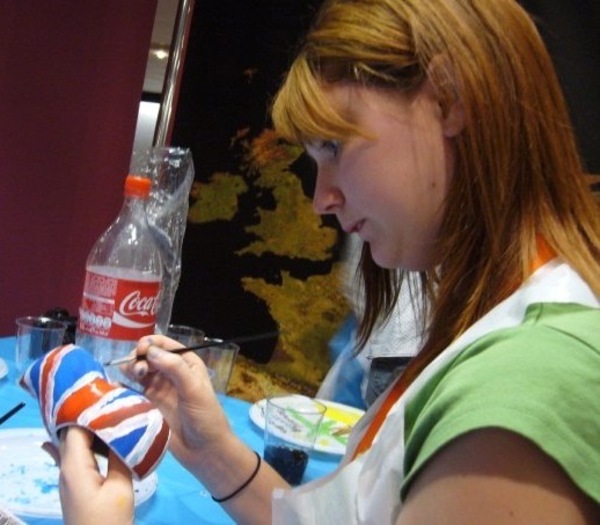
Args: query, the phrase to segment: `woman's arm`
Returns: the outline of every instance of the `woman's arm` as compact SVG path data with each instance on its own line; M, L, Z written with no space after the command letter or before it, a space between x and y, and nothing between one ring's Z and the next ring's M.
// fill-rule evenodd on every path
M192 352L176 354L167 351L182 346L174 341L163 336L152 336L142 340L137 349L138 354L146 355L146 361L137 362L129 372L143 383L145 394L161 411L172 431L170 448L175 456L204 486L216 498L222 498L233 493L249 479L257 466L257 456L232 432L218 399L213 391L208 374L201 359ZM266 463L262 462L257 474L245 488L222 505L237 523L252 524L271 523L271 495L275 488L289 488L288 484Z
M591 525L600 523L600 506L579 490L558 464L530 441L514 433L499 429L483 429L470 432L454 440L432 457L412 484L396 525L431 523L457 524L482 523L489 525L516 523L554 525Z
M201 359L192 352L175 354L168 351L182 346L161 335L141 340L136 351L147 358L129 366L126 372L143 384L145 394L161 411L171 430L170 448L175 456L204 486L217 499L231 495L247 482L257 467L257 456L231 431L228 421L212 388L208 374ZM115 455L110 454L106 479L100 474L92 450L93 435L81 428L69 427L62 435L60 450L60 491L65 523L80 525L110 524L123 525L133 523L133 492L131 474ZM262 524L271 522L271 495L274 488L290 486L267 464L263 461L251 482L237 494L223 502L223 507L239 524Z

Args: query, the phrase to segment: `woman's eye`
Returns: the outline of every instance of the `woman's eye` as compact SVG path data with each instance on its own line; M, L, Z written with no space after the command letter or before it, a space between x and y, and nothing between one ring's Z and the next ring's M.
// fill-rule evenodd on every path
M305 147L308 154L312 159L327 160L335 159L340 155L343 144L338 140L316 140L306 143Z
M336 157L339 153L341 146L340 141L334 140L325 140L320 143L320 149L327 152L333 156L331 157Z

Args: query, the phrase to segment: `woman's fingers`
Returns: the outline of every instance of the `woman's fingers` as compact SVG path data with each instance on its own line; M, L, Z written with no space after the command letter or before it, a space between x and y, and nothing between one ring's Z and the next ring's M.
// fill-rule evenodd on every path
M133 523L134 495L130 470L111 452L109 456L106 476L101 475L92 449L93 435L82 428L73 426L60 431L60 475L59 479L61 503L65 524L69 525L76 524L103 525L107 523Z
M60 484L63 489L68 492L72 489L77 490L79 486L87 488L96 486L99 482L100 475L96 461L92 450L93 436L87 431L80 427L72 426L61 430L60 435L59 456L60 454Z
M94 438L92 434L81 427L71 426L62 430L60 434L60 445L59 450L61 470L66 473L77 473L91 470L100 476L97 462L92 447ZM108 457L108 468L105 480L112 480L120 482L125 481L127 485L131 486L131 474L127 466L111 451ZM87 482L87 478L83 477L77 477L77 481ZM93 478L95 483L98 480Z
M183 348L182 344L172 339L162 335L155 334L150 336L144 337L140 339L135 350L136 355L145 357L151 347L157 347L168 351ZM150 373L155 371L145 358L133 363L130 369L130 376L134 379L140 382Z
M92 450L93 437L91 433L81 427L71 426L60 431L60 440L59 449L61 466L68 469L85 467L87 468L91 466L96 467L96 462Z
M155 334L153 335L147 336L140 339L136 348L137 355L145 355L147 352L150 346L156 346L168 351L169 351L185 347L182 344L175 340L163 335Z
M132 476L130 470L118 456L112 452L110 452L108 458L108 467L106 479L113 482L124 483L128 486L132 486Z
M148 349L146 356L149 366L153 369L161 372L165 377L169 379L174 386L181 397L187 398L193 395L197 388L199 375L203 373L208 377L206 370L202 371L202 368L205 368L200 358L192 352L187 352L183 354L175 354L165 350L152 344Z
M47 453L51 456L56 466L60 466L60 456L59 449L52 442L49 441L42 443L41 448Z

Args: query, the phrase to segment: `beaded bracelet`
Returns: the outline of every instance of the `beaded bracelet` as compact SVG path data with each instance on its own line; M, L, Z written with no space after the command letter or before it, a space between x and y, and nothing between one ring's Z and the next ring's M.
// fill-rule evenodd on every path
M214 501L220 503L224 502L232 498L238 494L249 485L256 476L260 468L262 460L260 455L254 450L257 460L257 464L254 471L251 475L240 487L230 494L222 498L218 498L211 496Z

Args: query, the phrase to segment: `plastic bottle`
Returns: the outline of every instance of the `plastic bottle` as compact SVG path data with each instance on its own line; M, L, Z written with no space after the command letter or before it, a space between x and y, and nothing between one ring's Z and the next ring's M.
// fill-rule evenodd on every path
M154 333L157 313L160 297L162 270L160 251L148 226L146 215L146 202L150 193L151 181L143 177L128 175L125 182L125 199L119 215L95 243L88 257L76 339L76 344L90 351L96 360L103 363L130 353L141 336ZM117 367L107 367L106 372L110 379L130 383Z

